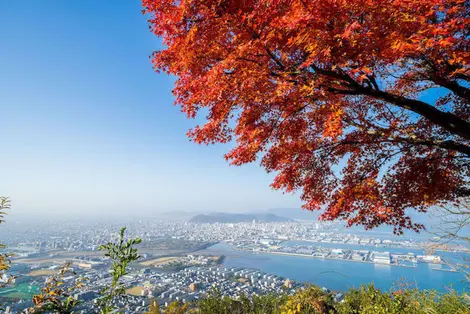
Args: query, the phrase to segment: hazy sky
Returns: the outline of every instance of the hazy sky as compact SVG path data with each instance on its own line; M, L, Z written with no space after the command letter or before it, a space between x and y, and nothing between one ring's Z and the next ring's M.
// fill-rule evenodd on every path
M169 210L216 210L243 211L276 207L300 207L299 197L271 190L269 184L272 179L256 164L240 167L229 166L222 157L229 146L200 146L189 141L185 134L195 121L187 120L178 107L174 107L171 93L173 78L153 72L148 56L161 46L158 38L149 32L145 18L141 13L140 0L112 1L80 0L0 1L0 142L1 146L0 179L0 195L9 195L13 202L13 213L69 213L86 215L129 212L135 216Z

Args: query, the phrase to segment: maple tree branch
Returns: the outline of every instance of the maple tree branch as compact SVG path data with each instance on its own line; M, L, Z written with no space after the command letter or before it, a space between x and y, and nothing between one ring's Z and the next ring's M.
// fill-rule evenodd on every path
M238 57L235 59L240 60L250 62L255 64L259 66L259 67L263 66L256 60L250 59L251 58L242 57Z
M284 71L285 67L277 57L266 47L264 47L265 50L272 60L279 66L282 71L283 69Z
M470 201L465 198L463 204L455 206L447 204L442 205L437 211L436 217L439 218L439 225L436 226L438 231L433 233L440 238L439 244L448 243L455 239L469 241L470 237L462 235L461 232L464 228L467 228L470 224Z
M275 55L272 51L269 50L267 46L263 45L264 50L265 50L268 55L279 67L283 72L285 70L285 66L282 63ZM254 30L248 30L251 34L252 37L259 40L262 37Z
M380 89L376 80L374 76L372 75L367 75L368 80L370 81L376 90L379 90Z
M462 80L469 81L470 81L470 76L462 73L458 73L460 74L456 74L455 77Z
M323 69L319 67L314 64L311 64L310 67L317 73L332 77L341 80L343 80L349 83L351 87L359 88L360 86L355 80L345 73L343 71L342 73L336 72L332 70Z
M420 140L415 140L403 138L399 138L399 141L408 143L413 144L426 146L437 147L460 152L470 157L470 147L460 143L455 142L450 140L444 141Z
M360 87L358 92L361 94L389 102L399 107L410 110L420 115L453 134L458 135L467 140L470 140L470 123L454 114L442 111L422 101L408 98L379 90L369 89L371 88Z
M468 101L470 101L470 89L463 86L462 86L455 81L445 80L434 80L433 82L451 91L456 95L467 100Z
M466 140L470 140L470 123L454 114L442 111L437 108L422 101L408 98L377 89L378 86L371 87L362 85L357 82L351 77L345 73L321 68L313 64L310 66L315 72L320 74L347 82L350 89L339 89L331 87L327 88L330 92L347 95L362 95L388 102L404 109L410 110L420 115L451 133L460 136Z
M366 123L374 128L381 130L379 131L373 130L369 130L361 125L352 121L344 121L356 127L370 135L375 136L381 136L385 138L380 142L401 143L408 143L408 144L442 148L448 150L453 150L461 153L469 157L470 157L470 147L464 144L451 140L434 140L430 139L424 140L416 138L416 135L410 134L408 138L399 136L390 136L386 134L387 130L366 121Z
M446 66L445 71L447 75L443 75L440 70L438 65L436 65L435 61L425 57L423 57L422 60L430 70L428 79L434 83L447 89L451 91L458 96L467 100L470 101L470 89L461 85L456 81L448 78L455 71L459 70L460 68L445 61L444 62ZM455 75L456 77L464 80L468 80L468 76L463 73Z
M348 120L344 120L345 122L358 128L369 135L378 138L377 140L363 141L350 141L344 140L334 143L336 147L340 145L366 145L386 143L397 143L415 145L433 147L456 151L464 155L459 157L463 158L470 158L470 147L452 140L438 140L426 139L428 140L419 139L414 135L409 135L409 137L394 136L386 134L387 130L367 122L368 125L379 130L372 130L353 121ZM331 147L331 145L327 145L327 147Z
M453 141L444 141L422 140L418 140L409 138L397 137L393 137L388 139L380 139L376 141L348 141L342 142L342 144L349 145L373 144L388 143L402 143L422 146L437 147L449 150L457 151L466 155L470 158L470 147Z
M280 113L276 120L273 124L269 133L265 138L264 142L263 140L263 145L265 145L271 138L273 136L274 132L279 130L283 124L285 122L291 117L292 117L300 113L305 109L308 107L308 103L307 103L289 114L281 120L283 111Z
M442 111L420 100L412 99L397 95L391 93L362 86L360 86L353 90L348 90L329 88L328 91L346 95L362 95L371 97L388 102L404 109L410 110L427 119L435 124L440 126L452 134L460 136L466 140L470 140L470 123L454 114Z

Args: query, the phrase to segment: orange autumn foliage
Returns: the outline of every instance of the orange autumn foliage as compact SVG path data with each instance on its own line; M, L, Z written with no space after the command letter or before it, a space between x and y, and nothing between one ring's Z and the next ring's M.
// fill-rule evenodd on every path
M418 230L424 227L412 221L408 215L411 210L423 212L433 205L452 202L469 195L470 146L470 2L461 0L143 0L144 12L148 17L151 31L163 39L164 49L153 53L152 59L155 69L177 76L174 92L177 103L190 118L195 118L200 108L208 112L205 123L192 129L188 134L197 143L235 143L235 147L226 154L226 159L236 166L260 159L267 171L278 173L272 186L287 191L301 191L305 210L323 210L321 220L345 219L349 225L361 225L371 228L384 224L393 226L397 234L408 228Z

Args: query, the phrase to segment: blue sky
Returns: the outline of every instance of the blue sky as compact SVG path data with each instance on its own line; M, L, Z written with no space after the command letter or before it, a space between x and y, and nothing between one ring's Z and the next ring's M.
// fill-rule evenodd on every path
M117 214L147 215L170 210L197 211L244 211L277 207L300 207L299 196L285 195L269 187L272 177L256 164L240 167L229 166L222 156L231 146L200 146L189 141L185 134L197 121L188 120L173 104L172 88L173 78L153 72L148 56L161 46L158 38L149 32L145 18L141 13L140 1L50 0L0 1L0 139L1 151L0 174L0 194L11 196L13 203L12 213L21 214L27 213L72 215Z

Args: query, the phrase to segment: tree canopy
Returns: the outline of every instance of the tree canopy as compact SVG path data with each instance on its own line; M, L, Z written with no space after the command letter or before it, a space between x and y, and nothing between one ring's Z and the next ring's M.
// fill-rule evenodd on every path
M235 166L259 160L266 170L277 174L272 186L287 192L300 191L305 210L323 210L321 220L345 219L349 225L360 225L371 228L384 224L393 226L396 234L408 229L419 230L425 226L410 220L410 211L424 212L434 205L456 203L462 198L469 197L470 151L470 49L470 2L465 0L149 0L143 0L144 12L148 17L151 31L163 39L165 48L152 54L154 69L177 76L174 91L176 102L191 119L200 111L207 112L205 123L187 132L194 142L207 144L235 142L235 146L224 157Z

